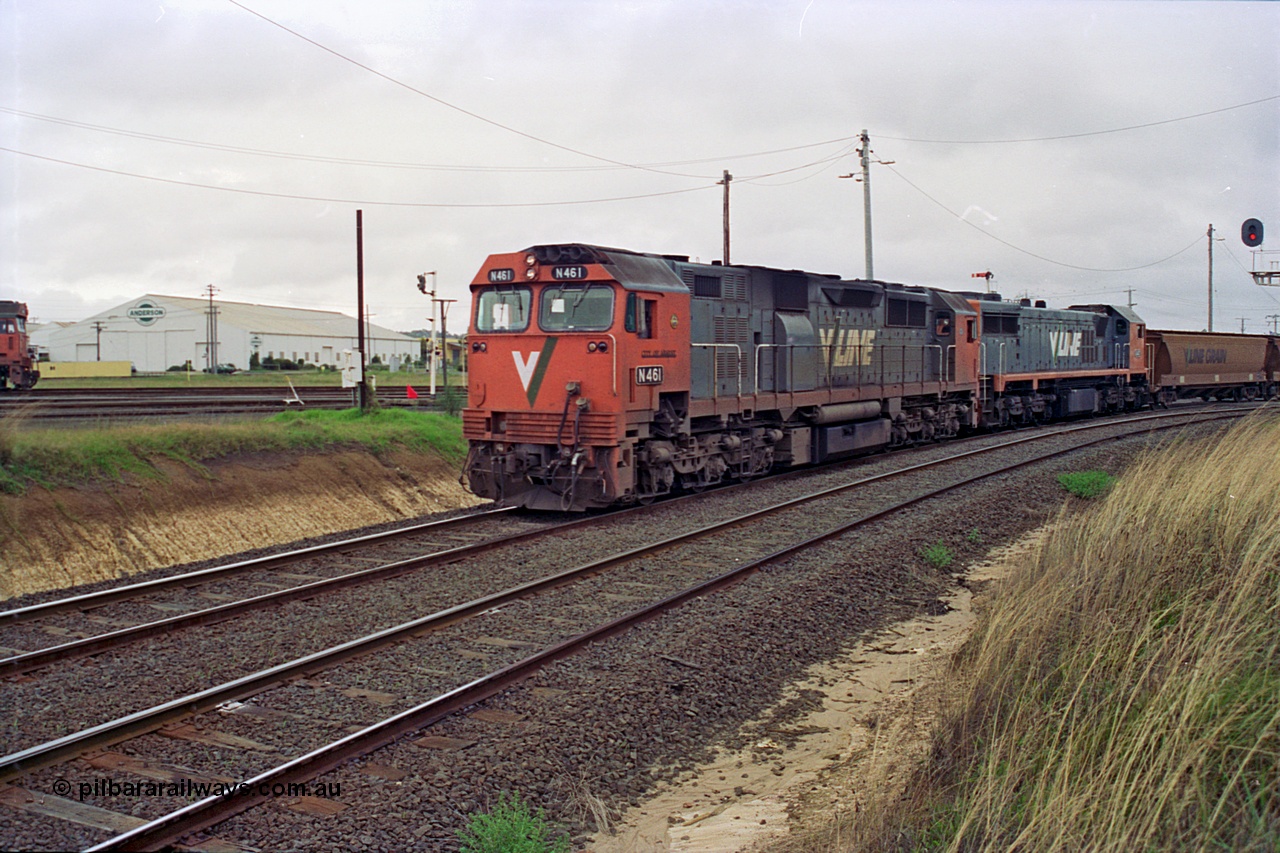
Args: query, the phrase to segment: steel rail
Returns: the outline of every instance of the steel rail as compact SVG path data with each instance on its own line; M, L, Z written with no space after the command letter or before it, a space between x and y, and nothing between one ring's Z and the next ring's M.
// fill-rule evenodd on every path
M254 611L374 582L387 580L426 568L458 562L484 553L594 523L598 519L585 518L522 533L449 549L352 572L342 575L166 618L0 659L0 678L13 676L55 663L93 655L128 643L166 634L181 629L211 625Z
M1097 445L1133 436L1107 436L974 475L843 523L808 539L739 565L729 571L559 643L352 734L282 764L243 782L238 793L210 796L89 848L86 853L115 850L154 850L170 845L193 833L202 831L269 799L269 792L275 784L307 781L481 701L533 675L551 662L576 654L592 643L613 637L689 601L735 585L768 564L775 563L882 518L976 482ZM1145 434L1173 427L1168 425L1151 427ZM1224 414L1209 420L1240 416ZM931 462L914 468L930 467Z
M598 517L588 517L536 530L398 561L249 598L165 618L0 659L0 677L10 677L51 664L97 654L116 647L182 629L215 624L260 609L390 578L433 566L450 564L501 548L598 522ZM74 609L85 609L176 586L191 586L205 582L201 577L213 571L217 580L256 568L265 568L279 561L289 562L320 553L335 552L397 534L406 534L510 510L506 508L329 544L139 584L0 613L0 626L7 618L22 621ZM933 465L1077 429L1103 428L1112 424L1087 424L1043 434L1039 433L921 465ZM915 470L915 465L833 488L838 491ZM761 515L833 493L828 489L759 511ZM1146 416L1152 418L1171 417L1167 414ZM739 518L724 523L731 524L746 520Z
M373 543L432 530L445 530L491 516L510 512L513 508L488 508L480 512L360 536L336 542L320 544L166 577L65 598L0 612L0 628L75 610L87 610L157 592L180 587L190 587L251 571L271 568L309 558L343 551Z
M350 391L336 386L280 386L132 388L53 389L41 387L19 397L0 395L0 418L11 416L34 420L60 421L86 419L134 419L150 417L251 414L285 411L295 404L324 409L347 408L353 405ZM385 406L406 407L411 403L402 391L384 389L381 398ZM435 400L430 394L422 394L419 409L436 411Z
M552 575L530 581L294 660L58 738L0 758L0 784L91 749L116 743L157 729L177 719L210 710L225 702L240 700L291 677L316 672L424 631L436 630L494 608L600 572L612 566L644 556L705 535L861 486L980 454L992 452L1026 442L1104 425L1084 425L1047 434L1039 434L941 459L918 464L825 489L616 554ZM1126 437L1107 436L1094 444ZM1209 420L1236 416L1225 413Z

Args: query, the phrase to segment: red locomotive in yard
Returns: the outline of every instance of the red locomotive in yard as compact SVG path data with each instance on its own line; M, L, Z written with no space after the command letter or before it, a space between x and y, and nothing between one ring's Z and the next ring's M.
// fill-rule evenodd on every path
M565 243L490 256L475 278L469 338L469 404L462 414L470 449L464 472L473 493L506 504L538 509L579 510L645 501L661 495L877 449L955 436L963 431L1134 409L1182 397L1185 375L1152 370L1170 338L1151 338L1139 316L1123 307L1096 304L1051 310L1042 302L1004 302L997 296L761 267L691 263L688 258ZM1240 374L1222 367L1212 393L1254 398L1274 395L1277 364L1247 347L1224 357L1252 360Z
M30 344L26 326L28 314L27 305L13 301L0 300L0 390L7 390L11 387L21 390L30 389L35 385L40 375L35 366L35 356Z

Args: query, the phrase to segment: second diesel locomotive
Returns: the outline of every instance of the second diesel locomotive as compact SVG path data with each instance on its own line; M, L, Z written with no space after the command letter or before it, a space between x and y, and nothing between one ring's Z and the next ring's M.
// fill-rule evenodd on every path
M696 490L718 482L881 448L958 435L961 431L1150 406L1145 323L1123 306L1091 305L1055 310L1040 302L1009 303L992 294L967 293L763 267L692 263L687 257L647 254L580 244L562 244L490 256L472 283L473 309L469 334L469 406L463 411L464 435L471 445L464 472L473 493L502 503L537 509L576 510L645 501L678 489Z
M35 355L30 345L27 327L28 310L26 304L7 300L0 300L0 391L7 390L12 387L22 391L34 387L40 375L36 365Z

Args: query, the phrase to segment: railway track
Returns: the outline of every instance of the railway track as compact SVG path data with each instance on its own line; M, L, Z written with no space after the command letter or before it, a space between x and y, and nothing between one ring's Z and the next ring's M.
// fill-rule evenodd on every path
M560 525L536 519L510 519L510 509L491 509L482 512L380 532L49 601L0 612L0 648L9 649L9 656L0 657L0 677L7 677L181 629L219 623L242 614L398 576L539 536ZM175 615L133 624L114 618L109 607L124 602L139 603ZM232 580L251 593L245 599L229 594ZM507 529L498 535L493 532L496 517L504 517ZM118 626L101 634L84 633L102 625ZM268 592L253 591L263 586L278 587ZM58 637L77 637L65 642L55 642ZM281 579L296 584L279 587ZM225 603L208 606L212 599Z
M929 460L848 483L813 488L815 478L799 478L793 483L804 493L780 499L772 493L759 508L741 511L751 492L706 494L707 502L722 501L720 519L673 532L672 515L688 514L669 506L651 508L670 535L655 538L646 530L638 547L617 547L623 537L602 531L612 522L623 531L630 524L609 516L584 525L574 534L582 544L569 547L585 559L572 569L541 575L537 564L528 579L356 639L14 753L0 761L0 775L10 779L68 757L164 727L195 714L214 714L203 726L213 730L241 716L226 710L267 687L322 671L380 649L403 659L406 646L423 646L419 654L459 648L473 642L479 619L495 653L478 653L477 664L438 678L422 678L401 696L439 692L438 696L378 722L346 716L343 724L360 727L360 733L306 751L293 743L297 758L265 769L256 761L237 768L235 778L269 786L306 779L485 698L597 640L629 630L638 623L740 581L745 576L949 490L1077 449L1079 433L1111 431L1093 442L1110 442L1129 427L1093 423L994 441L992 445ZM253 805L254 797L247 794L186 806L111 843L125 846L167 843ZM940 472L948 466L970 465L995 453L1022 457L957 478ZM237 707L297 716L280 694ZM905 496L879 494L887 482L907 483ZM1187 419L1187 414L1147 416L1154 422ZM1055 442L1070 445L1040 453L1031 446ZM483 664L495 656L505 659L504 665L487 671ZM726 553L735 555L735 568L723 572ZM583 537L599 539L593 556ZM285 684L284 695L297 688Z
M346 409L356 405L352 390L333 386L230 386L223 388L201 386L190 388L108 388L66 389L39 387L28 392L0 394L0 417L43 423L73 423L85 421L127 422L142 419L162 419L272 414L295 409ZM431 396L423 391L417 400L408 400L404 387L385 386L377 392L383 406L435 409Z
M355 537L91 592L0 611L0 677L8 677L183 629L220 623L248 613L385 580L413 572L466 560L496 549L527 545L537 539L603 523L595 517L572 516L567 520L516 516L508 509L493 510ZM145 609L114 613L111 606L125 602L142 603ZM153 615L157 611L171 615L139 621L135 614Z

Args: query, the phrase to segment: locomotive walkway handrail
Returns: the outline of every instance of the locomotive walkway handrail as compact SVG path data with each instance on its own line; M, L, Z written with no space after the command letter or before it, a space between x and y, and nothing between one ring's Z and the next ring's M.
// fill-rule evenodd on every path
M611 369L612 389L612 396L618 397L618 366L617 362L618 356L618 345L616 337L611 333L606 332L605 335L611 340L611 347L612 365Z
M925 353L936 348L938 356L938 382L943 383L947 381L944 368L944 353L943 346L939 344L928 344L923 347ZM922 374L922 382L927 380Z
M736 374L736 397L740 400L743 395L742 384L742 350L738 344L724 343L691 343L691 347L699 347L716 349L725 348L734 349L736 354L735 363L737 367ZM718 359L713 351L712 356L712 396L716 398L715 387L718 383ZM760 390L757 383L756 391Z

